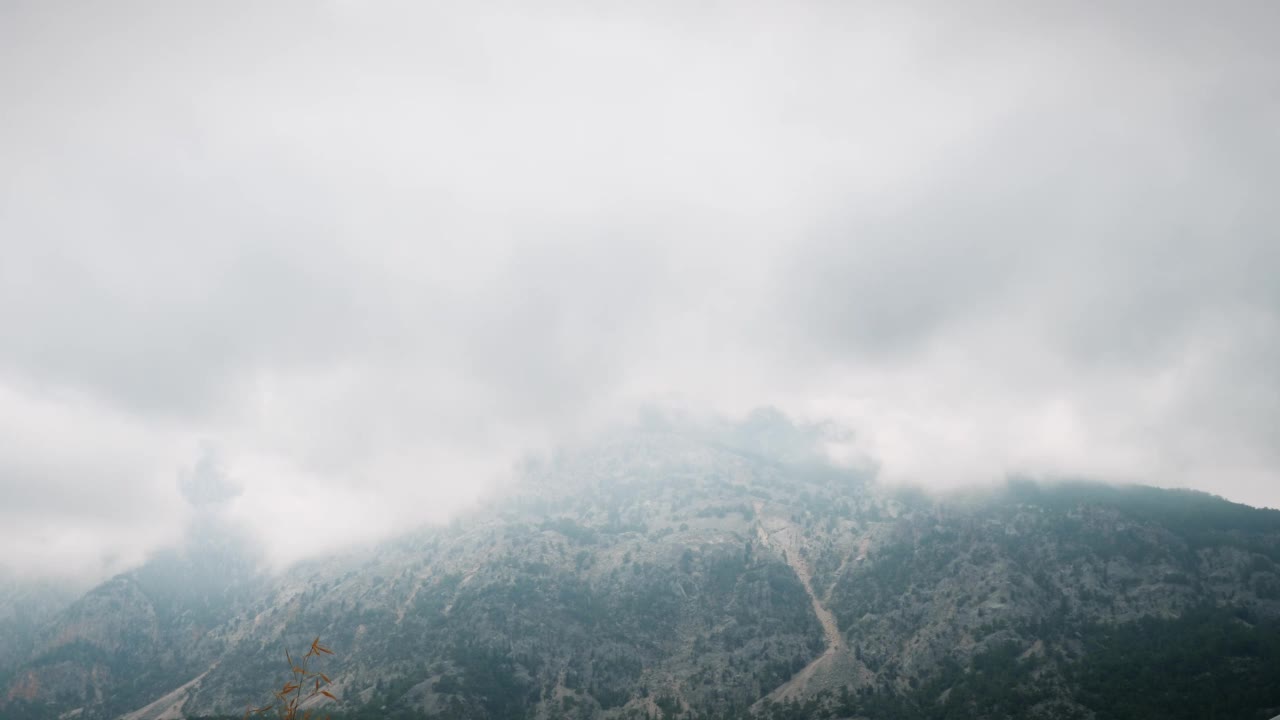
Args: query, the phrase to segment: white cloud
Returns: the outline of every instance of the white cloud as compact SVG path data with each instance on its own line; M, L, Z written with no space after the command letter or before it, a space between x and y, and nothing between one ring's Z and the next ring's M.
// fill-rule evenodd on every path
M886 476L943 485L1015 471L1089 475L1210 489L1249 502L1279 505L1276 445L1266 432L1280 421L1276 211L1267 191L1280 182L1280 102L1263 92L1275 62L1270 4L1227 3L1205 19L1191 3L1099 8L1015 4L867 6L760 2L735 7L457 4L399 6L258 4L237 16L180 3L148 8L6 7L0 26L0 160L0 385L9 440L0 448L7 562L112 568L177 535L189 510L176 484L211 445L242 493L225 501L227 513L262 534L284 560L308 547L287 531L319 508L334 522L334 543L368 538L457 510L528 447L542 447L656 402L733 414L771 403L801 417L842 419Z

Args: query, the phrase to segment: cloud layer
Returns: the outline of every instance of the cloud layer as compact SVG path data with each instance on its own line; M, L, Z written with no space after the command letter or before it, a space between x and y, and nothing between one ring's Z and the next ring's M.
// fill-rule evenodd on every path
M10 3L0 19L0 487L0 564L107 573L180 536L195 506L213 502L263 534L283 560L305 551L287 528L310 512L330 517L340 544L453 513L521 454L657 403L731 415L772 404L797 417L841 421L886 477L943 486L1015 473L1074 474L1200 488L1253 504L1280 504L1280 213L1271 196L1280 184L1280 92L1274 3L1226 3L1208 11L1191 3L1026 4L716 3L386 4L277 2L211 7L181 3L74 8Z

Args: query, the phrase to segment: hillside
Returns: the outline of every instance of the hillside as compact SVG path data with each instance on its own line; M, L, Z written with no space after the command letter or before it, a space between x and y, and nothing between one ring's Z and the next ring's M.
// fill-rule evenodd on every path
M0 667L0 717L165 719L240 713L281 675L283 650L322 635L339 654L329 666L347 718L801 718L1269 718L1280 713L1280 512L1250 508L1200 493L1090 484L1011 481L996 489L938 496L881 485L869 476L826 466L807 450L805 432L763 415L733 432L688 433L659 428L612 437L528 467L519 483L487 506L445 528L426 529L370 550L297 566L281 576L261 575L238 544L212 542L163 556L97 587L37 626L29 640L0 637L0 657L24 656Z

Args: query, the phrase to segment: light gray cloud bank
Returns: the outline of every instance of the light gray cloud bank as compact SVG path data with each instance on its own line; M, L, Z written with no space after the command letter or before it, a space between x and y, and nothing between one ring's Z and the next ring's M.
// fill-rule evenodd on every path
M456 510L523 451L592 429L650 402L732 415L772 404L799 418L834 419L854 430L847 454L874 458L884 476L935 485L979 481L1012 472L1085 475L1202 488L1243 501L1280 507L1280 209L1280 90L1275 3L975 3L431 3L9 4L0 9L0 541L9 566L107 573L180 536L196 506L213 503L272 543L282 561L305 551L289 524L309 512L330 517L335 543L363 540Z

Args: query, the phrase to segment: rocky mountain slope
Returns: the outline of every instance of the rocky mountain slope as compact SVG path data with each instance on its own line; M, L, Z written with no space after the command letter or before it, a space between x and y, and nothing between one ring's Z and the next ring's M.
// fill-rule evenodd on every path
M1079 483L1010 482L997 489L939 497L878 484L870 477L824 465L812 450L812 434L765 413L743 427L701 433L656 429L620 435L528 467L523 480L481 511L444 528L427 529L371 550L302 565L278 577L256 574L242 547L212 542L163 556L97 587L32 631L28 646L0 636L0 652L24 656L0 668L0 717L157 719L240 713L283 678L282 648L304 646L319 634L340 654L326 667L347 717L534 718L788 718L792 717L995 718L1271 717L1280 712L1280 512L1248 508L1203 494Z
M34 579L0 573L0 673L22 663L32 652L38 630L75 600L78 593L77 585L69 582Z

